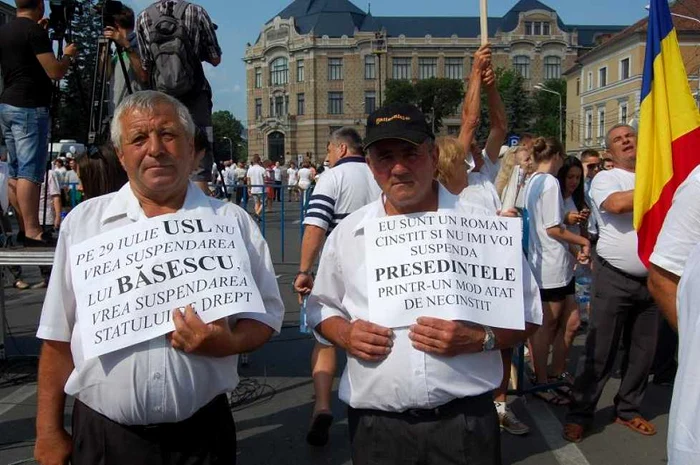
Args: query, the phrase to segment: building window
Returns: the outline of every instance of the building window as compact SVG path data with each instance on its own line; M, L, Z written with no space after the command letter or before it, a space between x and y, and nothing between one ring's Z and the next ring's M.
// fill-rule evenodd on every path
M544 63L545 79L559 79L561 76L561 58L554 56L548 56L544 58Z
M630 59L626 58L620 61L620 79L623 80L629 79L630 75Z
M586 124L585 129L585 139L589 140L592 136L592 130L593 120L592 111L590 110L586 110L585 117Z
M300 93L298 94L297 95L297 115L304 115L305 113L305 95L304 93Z
M542 35L547 36L551 35L550 34L550 23L548 22L544 22L542 25Z
M460 126L458 125L448 125L447 128L447 134L450 136L458 136L460 130Z
M451 79L456 79L463 80L463 58L445 58L445 77Z
M625 102L621 103L620 102L619 111L619 123L623 124L627 124L628 118L628 104Z
M280 57L271 62L270 68L270 75L271 85L276 86L286 85L288 82L288 61L285 57Z
M580 78L577 78L576 83L576 96L579 96L580 94L581 82Z
M7 15L3 13L0 13L0 25L3 25L7 23Z
M419 79L428 79L437 77L437 58L419 58Z
M372 113L376 110L376 91L365 91L365 102L364 107L366 115Z
M525 22L525 35L533 35L533 23L531 22Z
M599 69L599 76L598 81L599 87L603 87L607 86L607 67L604 67Z
M534 26L533 35L538 36L542 35L542 23L540 22L536 22L532 25Z
M256 98L255 101L255 119L258 120L262 119L262 99L260 98Z
M372 55L365 55L365 79L370 80L376 79L376 56Z
M592 76L592 72L588 72L587 79L587 89L588 91L592 90L593 84Z
M303 82L305 78L304 73L304 60L297 60L296 77L297 82Z
M262 86L262 69L258 67L256 68L255 69L255 88L261 88Z
M343 80L343 58L328 58L328 80Z
M520 73L525 79L530 79L530 58L527 56L521 55L513 57L513 66L516 72Z
M283 116L284 114L284 97L282 96L276 96L274 99L274 116L279 117Z
M343 92L328 92L328 114L338 115L343 114Z
M551 27L549 22L528 22L523 23L525 24L525 35L530 35L539 36L544 35L546 36L550 35Z
M411 78L411 57L402 57L400 58L393 58L392 67L392 75L393 79L402 79L406 80Z
M598 135L597 133L598 138L603 138L605 135L605 110L606 109L602 108L598 110Z

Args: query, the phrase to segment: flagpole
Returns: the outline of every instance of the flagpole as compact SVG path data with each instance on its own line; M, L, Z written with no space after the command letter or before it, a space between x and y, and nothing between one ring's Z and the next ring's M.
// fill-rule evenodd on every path
M480 15L481 37L481 45L484 45L488 43L488 0L480 0Z

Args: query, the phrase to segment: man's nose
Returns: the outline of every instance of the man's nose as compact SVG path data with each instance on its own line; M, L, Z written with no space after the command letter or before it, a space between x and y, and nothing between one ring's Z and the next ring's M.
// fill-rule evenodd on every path
M164 153L164 145L162 139L160 135L154 132L149 135L148 144L148 155L154 157L158 157Z

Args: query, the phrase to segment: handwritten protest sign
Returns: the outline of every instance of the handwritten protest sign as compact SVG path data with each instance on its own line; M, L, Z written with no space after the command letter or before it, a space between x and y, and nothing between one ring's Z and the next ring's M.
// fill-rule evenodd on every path
M462 216L458 214L437 212L414 215L390 216L373 220L365 228L370 320L374 323L391 328L409 326L422 316L454 320L462 320L500 328L524 329L522 275L521 224L519 219L495 217Z
M189 212L153 217L105 233L70 247L71 270L85 358L91 358L155 338L174 330L171 316L174 309L190 305L206 323L241 312L265 312L261 297L251 274L249 259L236 218Z

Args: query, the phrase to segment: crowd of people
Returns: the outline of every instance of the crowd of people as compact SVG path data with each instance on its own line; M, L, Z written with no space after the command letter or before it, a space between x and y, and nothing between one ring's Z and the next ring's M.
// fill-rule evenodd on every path
M256 223L275 202L303 202L305 211L300 266L292 284L317 342L310 356L315 402L306 439L313 447L326 445L334 418L331 406L338 351L348 355L338 394L347 405L352 459L354 464L445 463L501 464L500 430L516 435L527 435L531 428L507 406L514 349L526 345L531 391L539 400L568 409L562 435L567 441L580 442L588 432L599 400L621 351L621 381L614 403L614 421L641 435L655 435L658 429L640 413L650 373L658 384L674 384L677 329L681 335L680 369L688 378L676 378L668 454L673 465L697 463L700 453L694 409L679 404L696 405L697 370L688 358L695 346L697 261L687 260L698 239L697 172L681 188L652 259L651 276L637 255L637 237L632 223L637 137L635 127L617 123L606 133L606 154L590 150L568 157L559 139L524 133L515 147L502 146L510 130L487 44L474 53L458 136L436 136L421 110L409 104L384 105L368 116L365 138L348 126L331 133L323 166L313 167L310 160L263 161L257 153L248 161L215 163L212 156L211 89L202 71L202 61L218 66L222 54L211 19L202 7L179 0L159 0L138 15L124 5L105 32L128 64L126 76L117 69L117 57L110 55L112 115L108 145L60 157L46 170L51 79L61 79L79 51L69 43L61 60L55 58L45 29L43 0L17 0L17 19L0 28L0 58L5 86L0 99L0 124L10 153L6 170L0 165L9 193L1 208L13 205L25 246L48 246L47 228L59 230L54 268L42 270L47 293L37 336L44 341L39 368L36 459L40 464L151 463L236 463L236 432L225 394L236 388L238 355L254 351L281 329L284 309L268 248ZM243 252L264 308L207 323L190 307L172 312L174 332L91 359L82 352L80 313L69 259L71 247L107 232L165 214L189 215L204 212L236 222L245 244ZM517 256L522 276L522 329L506 329L457 320L421 316L411 326L384 327L372 322L367 269L367 225L381 217L450 211L458 215L519 218L523 234L522 254ZM78 185L84 199L65 217L62 186ZM570 354L576 334L586 333L585 362L578 373ZM483 103L488 107L490 130L486 141L475 140ZM63 427L66 395L75 396L71 435ZM136 93L125 92L130 80Z

